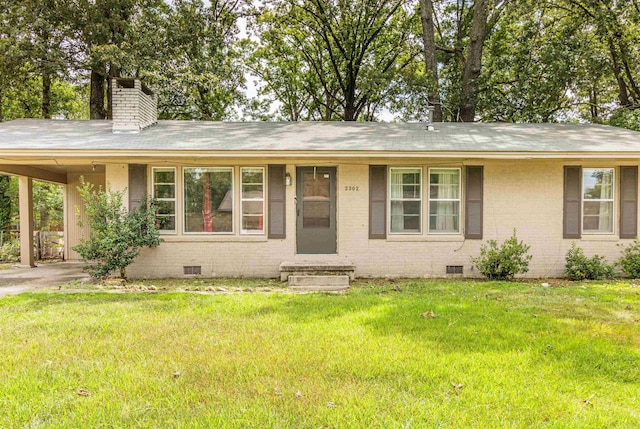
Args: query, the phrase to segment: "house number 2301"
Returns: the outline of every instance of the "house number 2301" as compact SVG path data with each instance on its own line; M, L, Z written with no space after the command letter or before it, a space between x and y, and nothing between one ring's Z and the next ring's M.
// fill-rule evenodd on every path
M344 189L346 191L359 191L359 186L345 186Z

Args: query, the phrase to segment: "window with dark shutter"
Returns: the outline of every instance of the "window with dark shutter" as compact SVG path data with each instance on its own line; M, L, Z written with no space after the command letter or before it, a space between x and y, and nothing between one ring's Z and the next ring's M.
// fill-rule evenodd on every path
M620 238L637 238L637 220L638 214L637 210L638 204L638 166L620 166Z
M285 179L285 165L268 165L268 238L277 239L281 239L286 238L286 221L285 198L286 194Z
M147 164L129 164L129 183L128 187L129 195L129 210L133 210L138 207L147 194Z
M465 211L465 238L470 239L482 239L483 235L483 166L466 166Z
M582 197L581 199L582 187L581 183L582 169L580 166L564 166L564 196L563 219L563 238L571 238L575 239L581 237L581 213Z
M369 239L386 239L386 220L387 178L387 165L370 165L370 172L369 195Z

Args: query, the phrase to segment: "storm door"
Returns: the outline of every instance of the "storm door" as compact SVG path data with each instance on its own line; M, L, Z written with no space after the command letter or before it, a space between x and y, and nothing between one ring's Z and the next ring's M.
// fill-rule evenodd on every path
M296 210L297 216L297 254L329 254L336 253L336 167L297 167L297 174Z

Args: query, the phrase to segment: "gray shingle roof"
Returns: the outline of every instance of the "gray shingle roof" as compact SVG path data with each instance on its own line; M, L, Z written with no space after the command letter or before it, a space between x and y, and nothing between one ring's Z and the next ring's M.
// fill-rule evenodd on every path
M29 119L20 119L0 124L0 153L5 149L95 150L236 151L377 151L412 152L640 152L640 133L610 126L579 124L435 123L435 131L428 131L424 124L412 123L287 122L217 122L161 121L137 134L112 134L110 121L64 121Z

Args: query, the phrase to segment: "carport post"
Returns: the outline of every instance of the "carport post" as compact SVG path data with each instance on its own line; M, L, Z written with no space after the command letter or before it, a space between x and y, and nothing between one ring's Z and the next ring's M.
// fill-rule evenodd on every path
M33 241L34 216L33 215L33 195L32 178L25 176L19 176L19 210L20 232L20 249L21 265L27 267L35 267Z

